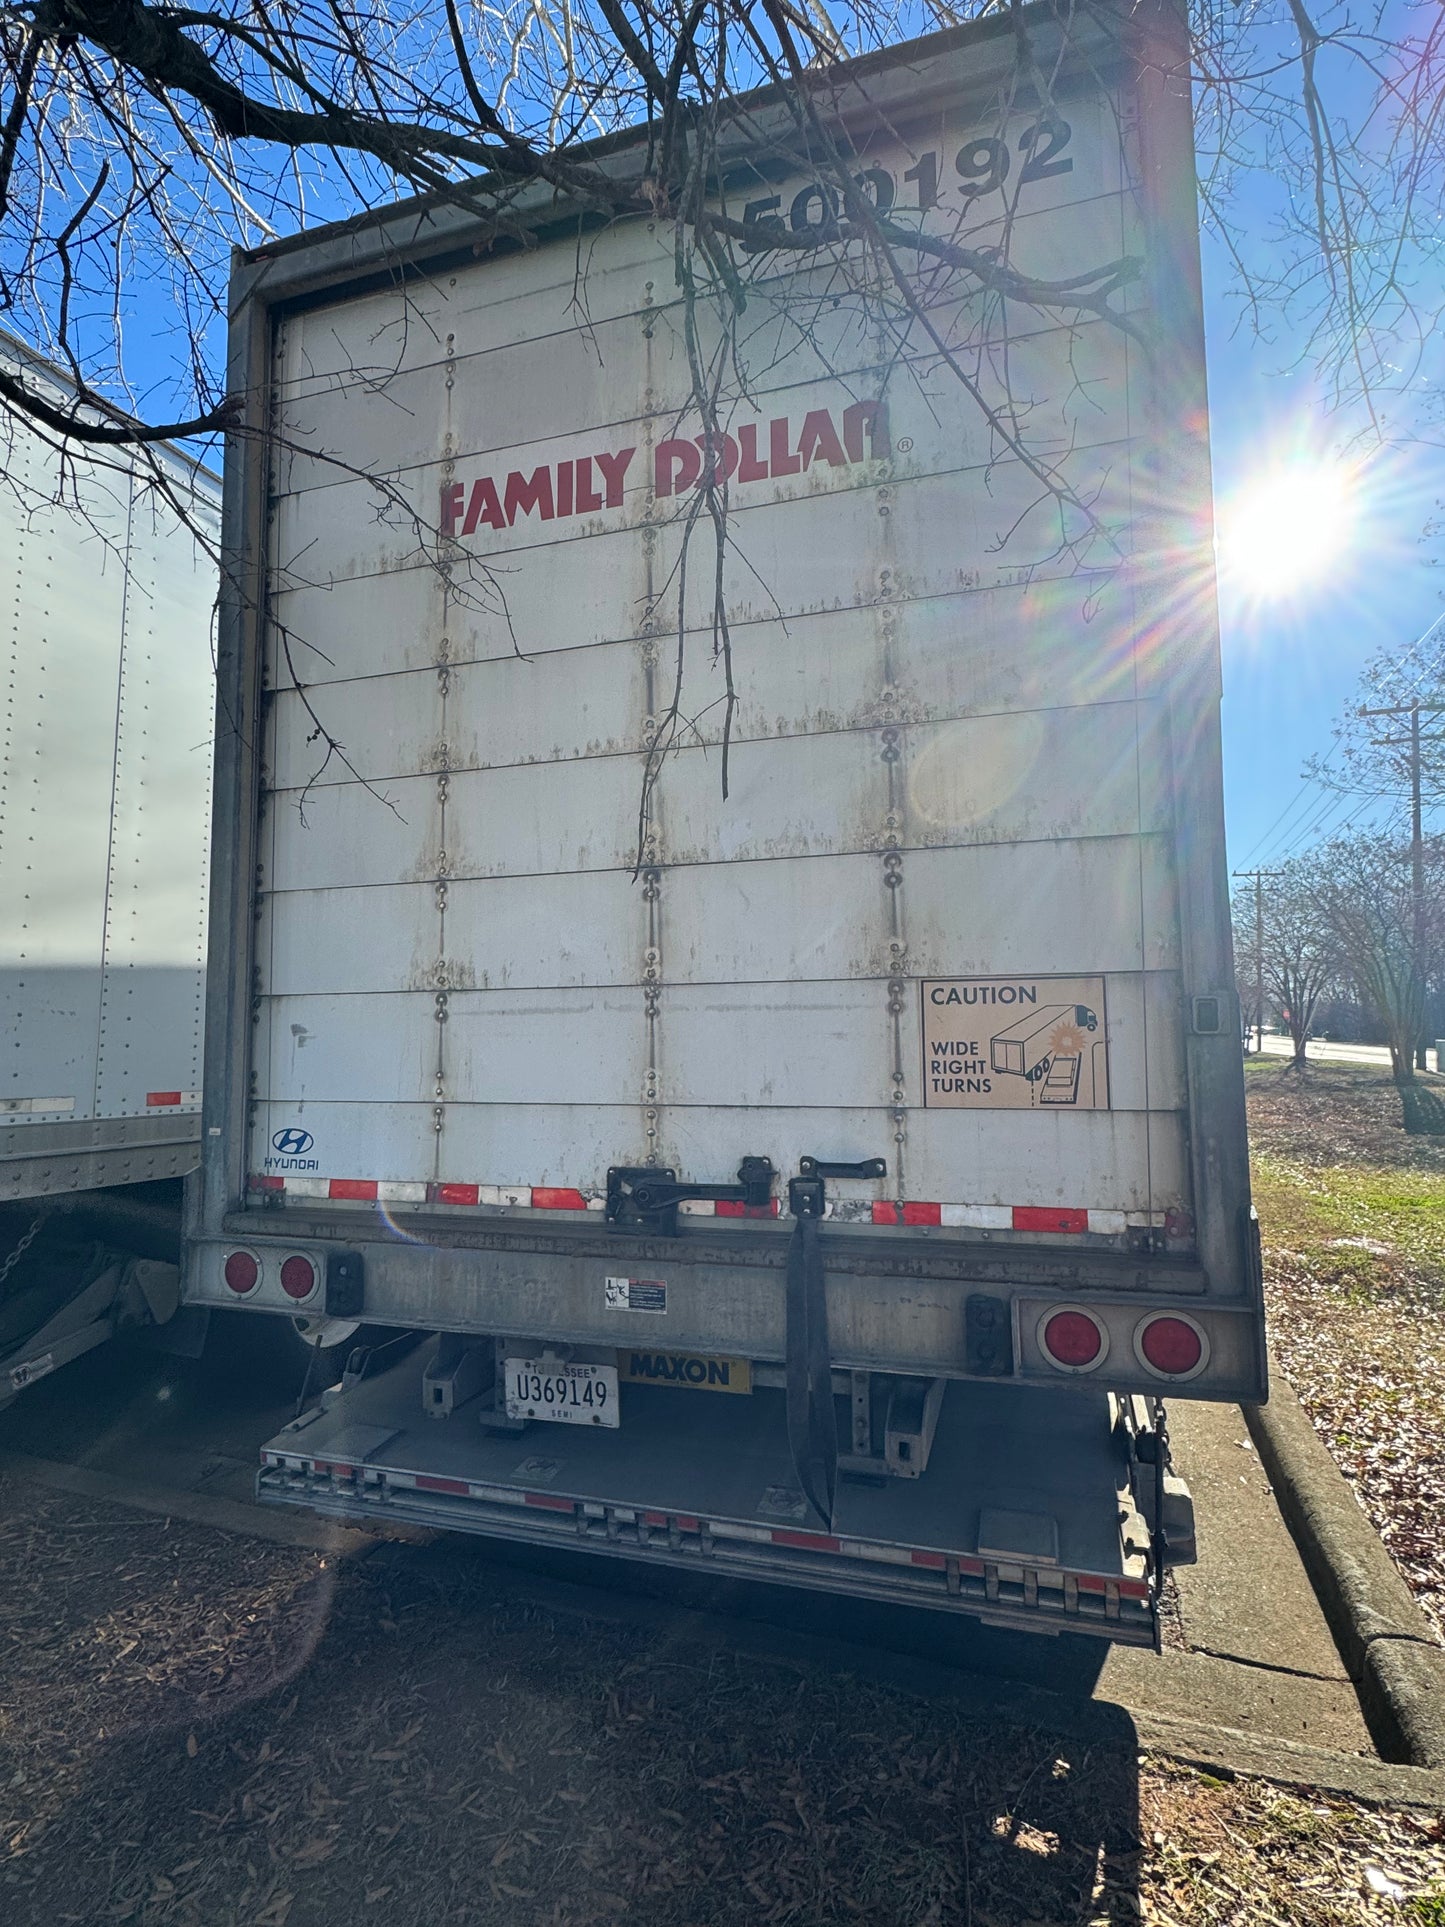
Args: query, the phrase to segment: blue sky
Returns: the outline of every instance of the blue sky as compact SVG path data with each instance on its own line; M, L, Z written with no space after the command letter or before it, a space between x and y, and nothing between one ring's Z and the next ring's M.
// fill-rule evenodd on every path
M1418 315L1384 303L1375 311L1384 388L1377 396L1390 448L1382 449L1362 409L1331 409L1323 382L1292 364L1311 323L1307 301L1291 315L1265 309L1260 324L1275 337L1267 344L1235 324L1237 273L1217 237L1206 230L1203 245L1216 506L1220 525L1226 806L1232 865L1274 864L1356 816L1364 823L1380 809L1300 784L1305 758L1331 750L1333 722L1355 702L1360 668L1384 650L1404 656L1445 610L1445 533L1427 541L1426 524L1441 517L1445 486L1440 440L1410 439L1430 413L1439 344L1429 320L1438 307L1440 271L1433 247L1416 245L1402 255L1402 283L1420 297ZM1249 602L1231 581L1226 533L1230 503L1255 477L1284 462L1306 477L1328 473L1346 454L1358 470L1345 528L1322 565L1285 597ZM1382 50L1414 43L1432 10L1420 0L1392 0L1358 18L1326 0L1328 18L1315 8L1316 23L1341 35L1322 55L1319 73L1334 131L1360 184L1389 182L1393 115L1375 111ZM1313 225L1296 108L1289 133L1255 127L1225 204L1234 242L1264 286L1280 276L1309 291L1312 275L1288 272L1311 252L1300 236ZM1354 212L1366 240L1359 255L1365 282L1393 244L1391 197L1383 192L1378 209ZM1289 16L1263 7L1257 17L1255 58L1267 72L1271 54L1285 64L1298 53ZM1211 136L1205 102L1195 93L1202 166Z
M1356 679L1366 660L1385 648L1404 652L1445 610L1445 538L1427 542L1423 532L1445 490L1439 454L1422 449L1369 462L1361 482L1357 532L1331 565L1278 602L1248 603L1221 578L1226 806L1232 865L1276 862L1310 842L1312 824L1326 830L1347 819L1357 805L1343 800L1322 818L1324 795L1316 786L1301 800L1301 766L1308 755L1329 750L1332 723L1355 698ZM1330 417L1308 376L1282 371L1283 352L1231 333L1231 315L1218 281L1205 294L1210 361L1210 402L1216 502L1225 511L1233 494L1287 453L1327 460L1355 423Z

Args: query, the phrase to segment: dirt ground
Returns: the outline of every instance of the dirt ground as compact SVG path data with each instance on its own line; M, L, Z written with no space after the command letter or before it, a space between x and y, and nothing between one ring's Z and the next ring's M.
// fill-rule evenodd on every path
M471 1542L381 1547L359 1562L278 1546L10 1482L0 1492L0 1917L11 1927L108 1922L150 1927L348 1927L371 1920L406 1927L592 1927L626 1918L639 1927L868 1921L886 1927L1022 1927L1022 1922L1351 1926L1358 1922L1445 1923L1445 1822L1423 1813L1384 1814L1242 1781L1230 1783L1138 1756L1126 1717L1109 1743L1063 1745L1040 1730L979 1721L826 1667L762 1662L694 1638L529 1606Z
M1400 1095L1387 1076L1355 1066L1313 1065L1303 1074L1273 1064L1252 1066L1247 1080L1255 1203L1260 1214L1271 1341L1276 1357L1432 1623L1445 1639L1445 1145L1445 1138L1405 1133ZM1434 1082L1423 1094L1438 1103Z

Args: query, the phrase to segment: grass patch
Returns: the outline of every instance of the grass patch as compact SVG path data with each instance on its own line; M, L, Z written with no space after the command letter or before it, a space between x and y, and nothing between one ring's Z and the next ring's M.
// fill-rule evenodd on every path
M1360 1165L1314 1166L1259 1150L1252 1160L1254 1198L1268 1246L1304 1259L1321 1282L1332 1282L1352 1296L1404 1287L1445 1296L1445 1181L1428 1171Z
M1426 1612L1445 1636L1445 1557L1438 1522L1445 1514L1445 1146L1402 1129L1397 1092L1389 1079L1355 1066L1312 1066L1304 1075L1259 1064L1247 1084L1254 1196L1261 1223L1271 1340L1278 1361Z

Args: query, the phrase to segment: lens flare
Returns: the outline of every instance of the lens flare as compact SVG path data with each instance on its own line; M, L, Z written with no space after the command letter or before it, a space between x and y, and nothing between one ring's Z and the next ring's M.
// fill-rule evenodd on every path
M386 1204L379 1202L376 1207L376 1216L395 1241L421 1246L431 1245L432 1241L415 1233L396 1218Z
M1356 535L1357 509L1352 475L1346 467L1325 460L1307 461L1302 458L1264 473L1244 485L1222 508L1219 524L1219 565L1223 582L1242 596L1265 602L1286 599L1336 578Z

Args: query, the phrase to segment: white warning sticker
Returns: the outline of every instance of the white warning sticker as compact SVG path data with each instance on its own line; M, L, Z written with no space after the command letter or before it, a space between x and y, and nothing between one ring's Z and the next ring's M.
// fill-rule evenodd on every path
M604 1281L604 1301L606 1309L661 1314L665 1314L667 1309L667 1285L661 1281L608 1276Z

